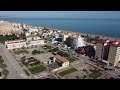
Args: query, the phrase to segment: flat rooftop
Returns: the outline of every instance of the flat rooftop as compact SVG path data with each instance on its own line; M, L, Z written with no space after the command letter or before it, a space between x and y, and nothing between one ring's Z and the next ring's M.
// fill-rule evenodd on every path
M60 67L56 62L48 65L47 64L48 67L52 69L52 70Z

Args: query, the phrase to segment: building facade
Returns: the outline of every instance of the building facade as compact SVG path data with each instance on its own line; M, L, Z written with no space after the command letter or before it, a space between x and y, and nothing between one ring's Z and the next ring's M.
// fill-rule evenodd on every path
M15 49L19 48L26 47L26 42L22 40L18 40L16 41L11 41L5 42L5 44L6 48L11 49Z
M119 42L109 41L108 40L106 41L101 43L97 43L96 54L95 55L95 59L102 60L109 62L111 65L116 66L117 66L118 63L120 63L120 43Z
M66 41L66 39L70 36L68 35L62 35L62 41Z

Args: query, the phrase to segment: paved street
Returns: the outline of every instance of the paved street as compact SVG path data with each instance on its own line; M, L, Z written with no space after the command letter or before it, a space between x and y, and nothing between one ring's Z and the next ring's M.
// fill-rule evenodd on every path
M4 46L5 45L0 44L0 54L4 60L7 66L7 68L9 71L8 79L23 79L27 78L27 77L22 69L14 58Z

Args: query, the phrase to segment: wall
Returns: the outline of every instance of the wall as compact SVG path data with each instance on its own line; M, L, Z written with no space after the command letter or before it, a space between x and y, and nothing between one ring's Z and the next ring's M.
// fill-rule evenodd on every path
M112 46L110 46L110 49L108 58L108 62L112 64L113 66L115 62L115 61L117 48Z
M97 43L97 46L95 54L95 60L96 58L101 59L102 53L103 44L99 43Z

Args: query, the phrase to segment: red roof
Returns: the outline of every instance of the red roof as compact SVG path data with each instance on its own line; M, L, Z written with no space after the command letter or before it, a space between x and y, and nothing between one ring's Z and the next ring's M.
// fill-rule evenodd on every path
M104 44L107 43L107 45L118 47L120 47L120 42L107 40L106 41L102 41L98 43Z

